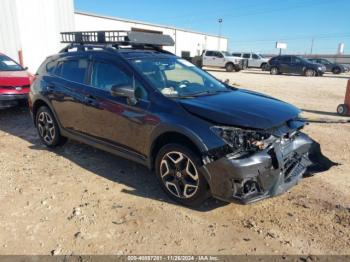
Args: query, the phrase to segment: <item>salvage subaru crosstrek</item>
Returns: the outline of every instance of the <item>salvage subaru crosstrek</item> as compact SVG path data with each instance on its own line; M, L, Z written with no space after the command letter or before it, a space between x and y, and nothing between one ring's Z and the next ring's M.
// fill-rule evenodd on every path
M169 196L182 204L191 206L198 205L210 196L229 202L249 203L283 193L297 183L311 164L309 153L313 141L301 131L305 123L299 120L299 109L289 104L265 95L229 86L185 60L163 50L161 46L174 45L173 40L168 36L137 32L106 31L102 32L72 32L62 33L63 43L71 43L59 53L47 58L39 69L31 88L29 102L35 125L42 140L49 148L61 145L68 137L145 165L154 171L162 187Z

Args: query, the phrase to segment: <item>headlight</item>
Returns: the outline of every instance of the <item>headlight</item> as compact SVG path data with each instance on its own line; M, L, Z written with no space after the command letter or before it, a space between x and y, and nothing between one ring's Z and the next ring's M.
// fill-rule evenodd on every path
M210 128L214 133L224 140L231 148L234 153L251 152L263 150L269 146L275 138L271 134L262 131L248 130L232 127L218 126L214 126Z
M324 67L320 66L319 65L318 70L323 70L323 68Z

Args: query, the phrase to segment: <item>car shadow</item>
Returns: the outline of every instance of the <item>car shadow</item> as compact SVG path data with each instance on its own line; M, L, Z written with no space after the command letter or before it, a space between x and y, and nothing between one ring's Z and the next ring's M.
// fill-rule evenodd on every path
M154 174L145 167L141 165L84 144L69 140L65 145L54 149L50 149L43 145L34 127L29 111L26 107L17 107L0 111L0 130L14 136L16 136L30 143L29 148L35 150L50 151L69 160L78 165L86 170L111 181L117 183L127 186L131 190L123 189L122 192L124 193L168 203L178 205L178 204L170 199L162 190ZM220 207L227 205L227 203L214 199L210 198L198 208L190 208L202 212L207 212Z
M302 109L301 109L302 111L310 113L323 115L332 116L336 116L340 117L339 116L337 113L333 112L329 112L316 110Z

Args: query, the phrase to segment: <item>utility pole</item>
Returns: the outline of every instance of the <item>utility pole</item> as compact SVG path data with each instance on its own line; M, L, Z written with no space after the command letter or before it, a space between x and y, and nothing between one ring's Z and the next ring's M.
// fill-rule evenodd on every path
M221 41L222 27L223 19L221 18L218 19L219 25L219 31L218 46L218 51L222 51L220 50L221 48Z
M314 44L314 39L313 37L311 41L311 46L310 53L312 56Z

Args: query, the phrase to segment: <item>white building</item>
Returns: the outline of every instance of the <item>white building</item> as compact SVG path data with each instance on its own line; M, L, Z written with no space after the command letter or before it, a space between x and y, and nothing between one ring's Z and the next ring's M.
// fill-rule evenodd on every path
M0 21L0 52L5 54L20 62L27 66L31 72L35 72L45 58L50 55L58 52L65 45L60 43L60 32L65 31L73 31L114 30L129 30L160 33L170 35L175 41L175 47L165 47L164 49L174 53L179 56L194 56L200 54L203 49L218 49L226 51L228 46L228 39L223 37L216 36L168 26L157 25L144 22L136 21L81 12L74 12L74 0L0 0L0 7L1 12Z

